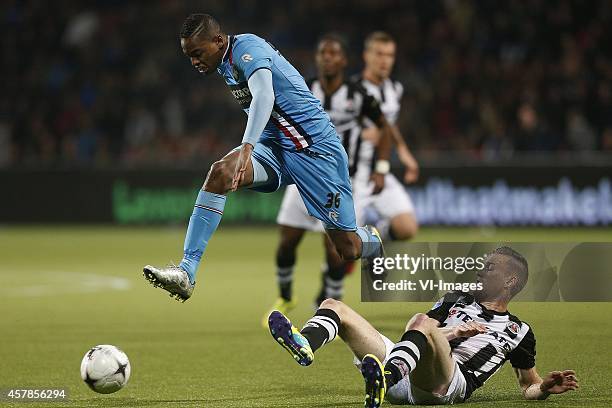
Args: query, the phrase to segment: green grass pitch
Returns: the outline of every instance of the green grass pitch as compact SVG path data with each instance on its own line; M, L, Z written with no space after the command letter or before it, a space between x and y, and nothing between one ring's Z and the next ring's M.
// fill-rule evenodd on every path
M0 406L93 407L359 407L362 403L362 381L359 372L351 365L351 354L339 339L319 352L313 366L301 368L275 343L259 321L276 296L273 257L277 236L274 228L231 228L222 226L211 242L202 264L194 297L182 305L146 283L140 274L143 264L163 264L180 259L184 228L81 227L0 227L0 388L25 387L66 387L70 395L67 402L29 404L0 402ZM612 406L612 303L516 303L510 310L533 325L538 341L538 369L542 373L555 369L576 368L582 387L576 392L550 397L546 403L523 401L510 367L506 366L465 404L471 407L499 406L594 407ZM422 229L420 241L603 241L612 239L611 230L533 229ZM130 356L132 377L127 387L114 395L98 395L89 390L79 377L79 364L84 353L95 344L115 344ZM364 314L378 329L395 339L413 313L427 310L429 303L360 304L358 280L354 275L347 280L346 302ZM312 301L318 287L322 250L319 235L309 234L300 249L294 285L300 305L291 316L300 325L312 314Z

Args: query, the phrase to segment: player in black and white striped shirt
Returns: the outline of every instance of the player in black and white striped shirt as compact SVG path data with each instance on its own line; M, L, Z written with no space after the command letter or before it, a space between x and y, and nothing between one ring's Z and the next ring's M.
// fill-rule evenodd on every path
M484 270L478 272L476 281L482 284L482 290L473 293L451 292L439 300L427 314L419 313L410 319L399 342L395 343L380 333L361 316L342 302L327 299L300 332L280 312L272 312L270 328L275 340L281 329L291 330L292 335L283 343L292 355L296 349L304 359L296 358L303 365L312 364L316 351L339 335L355 355L355 364L360 368L366 383L366 407L379 407L385 398L393 404L451 404L464 402L476 389L480 387L509 360L513 367L525 399L545 399L551 394L559 394L579 388L574 370L554 371L541 378L535 367L536 343L532 327L508 312L508 305L513 297L522 290L528 279L527 261L519 253L508 247L500 247L487 256Z
M403 85L391 77L396 55L396 43L393 37L386 32L376 31L365 37L363 54L364 68L360 76L356 78L366 91L378 101L380 108L391 126L393 140L400 160L405 167L404 182L408 184L415 182L419 175L419 166L409 149L399 129L396 125L400 114L403 94ZM353 180L353 195L357 214L364 213L363 224L371 224L376 226L384 241L410 239L415 236L418 230L418 223L410 197L404 198L405 187L392 175L387 176L385 192L377 196L371 195L367 177L370 162L363 160L361 166ZM375 143L380 134L374 125L366 119L362 137Z

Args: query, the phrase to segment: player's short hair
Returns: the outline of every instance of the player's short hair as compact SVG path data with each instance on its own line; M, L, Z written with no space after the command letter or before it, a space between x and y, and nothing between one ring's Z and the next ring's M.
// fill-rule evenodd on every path
M383 31L374 31L367 36L364 41L364 48L367 49L371 46L372 43L377 42L392 43L396 43L395 39L388 33Z
M348 56L348 43L345 37L340 34L333 32L323 34L318 40L317 43L317 47L324 41L336 42L340 45L341 49L345 56Z
M508 256L511 260L512 266L512 270L517 278L516 283L510 289L512 297L519 293L525 286L528 280L528 263L526 259L519 253L513 249L507 246L502 246L495 249L492 253Z
M181 27L180 38L190 38L194 36L201 36L211 37L219 33L221 29L219 24L215 18L208 14L191 14L186 19Z

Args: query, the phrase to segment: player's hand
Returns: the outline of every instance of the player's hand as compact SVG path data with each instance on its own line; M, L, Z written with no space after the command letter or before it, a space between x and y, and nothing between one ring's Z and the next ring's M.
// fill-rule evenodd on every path
M453 333L456 338L463 337L472 337L476 335L486 333L487 329L485 325L472 321L468 321L470 322L465 322L453 328Z
M241 148L236 165L234 175L232 180L231 191L235 191L240 185L244 178L248 164L251 159L251 154L253 149L252 145L248 143L244 143Z
M404 181L406 184L410 184L414 183L418 180L420 171L418 163L411 154L407 159L405 164L406 168L404 175Z
M370 179L373 183L374 184L372 194L374 195L378 194L384 189L385 181L385 175L380 173L373 172L370 178Z
M576 375L573 370L566 370L564 371L554 371L549 373L543 380L540 386L540 391L552 394L560 394L570 390L575 390L579 387Z

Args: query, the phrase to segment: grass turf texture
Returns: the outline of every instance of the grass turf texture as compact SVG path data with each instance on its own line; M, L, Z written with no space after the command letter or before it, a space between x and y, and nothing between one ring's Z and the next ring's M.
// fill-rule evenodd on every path
M277 239L276 229L221 228L211 242L201 268L194 297L182 305L146 283L140 274L143 264L163 264L179 258L184 232L181 228L62 227L2 227L0 237L0 388L21 387L68 388L70 396L69 402L16 404L0 401L0 406L91 407L203 407L362 407L362 378L352 365L350 352L339 339L318 353L313 367L300 368L260 325L261 317L276 297L273 256ZM538 368L541 374L554 369L576 368L582 386L579 391L549 398L545 406L612 406L611 348L612 324L608 318L612 312L612 303L516 303L510 310L533 325L538 342ZM532 229L422 229L419 239L423 241L609 241L610 230ZM80 379L78 364L89 347L104 343L117 345L127 353L132 365L132 377L127 387L113 395L94 394ZM427 310L431 303L360 304L357 275L347 279L346 300L390 338L398 338L412 313ZM301 245L295 277L295 292L300 304L290 316L301 325L312 313L312 301L318 289L322 247L318 234L309 234ZM504 406L512 407L533 406L538 403L523 401L511 368L507 365L474 394L465 407Z

